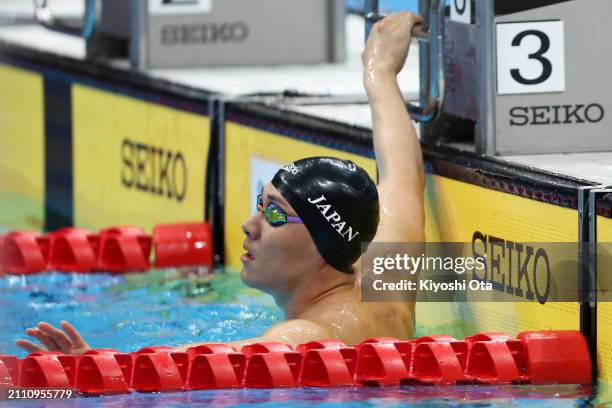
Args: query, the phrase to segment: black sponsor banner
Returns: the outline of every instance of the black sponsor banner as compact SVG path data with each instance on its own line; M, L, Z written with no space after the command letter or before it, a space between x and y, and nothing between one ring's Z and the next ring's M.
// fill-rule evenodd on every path
M71 81L66 76L58 75L45 75L44 86L45 142L45 227L47 231L73 225L73 190L72 145L72 118Z

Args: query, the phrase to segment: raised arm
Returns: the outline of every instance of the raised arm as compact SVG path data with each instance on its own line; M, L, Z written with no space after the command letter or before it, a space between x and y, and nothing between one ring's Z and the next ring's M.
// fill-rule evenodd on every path
M403 98L396 79L406 60L412 37L411 33L414 26L422 23L422 18L411 13L400 13L390 15L373 26L362 56L364 71L364 85L368 95L372 116L374 146L379 175L380 222L374 241L393 242L421 242L425 241L424 230L424 208L423 204L424 174L421 148L414 126L407 112Z

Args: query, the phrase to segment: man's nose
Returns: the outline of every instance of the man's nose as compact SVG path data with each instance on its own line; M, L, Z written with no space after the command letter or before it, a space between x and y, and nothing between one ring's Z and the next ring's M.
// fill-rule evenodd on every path
M242 229L246 236L253 240L258 239L260 235L261 230L260 225L260 213L256 213L250 218L242 224Z

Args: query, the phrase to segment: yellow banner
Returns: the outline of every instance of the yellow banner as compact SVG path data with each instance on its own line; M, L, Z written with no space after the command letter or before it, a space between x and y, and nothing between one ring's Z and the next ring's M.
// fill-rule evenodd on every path
M612 382L612 303L608 302L598 302L597 307L597 347L598 369L598 380L606 382ZM597 220L597 243L612 243L612 220L598 215ZM599 289L608 290L612 289L612 278L610 275L611 270L609 265L598 262L598 281Z
M577 242L577 211L493 190L435 175L428 175L425 200L426 212L426 235L428 241L459 242L473 242L475 235L480 246L485 242L490 249L490 241L505 245L510 243L567 242ZM510 303L477 302L469 303L418 303L416 309L416 324L417 334L445 333L460 337L479 331L501 331L514 335L524 330L565 329L579 329L579 303L550 302L542 304L535 302L519 302Z
M254 213L255 205L255 197L263 186L270 181L278 169L283 165L302 158L313 156L332 156L353 161L367 171L375 181L376 171L374 160L361 156L301 141L230 122L225 123L225 202L225 265L241 268L240 255L245 251L241 248L245 237L240 226Z
M43 77L39 74L5 65L0 65L0 134L0 228L13 229L42 229L44 221L44 95Z
M142 227L149 231L156 223L203 220L205 211L205 185L210 138L208 117L182 111L133 98L79 85L72 85L73 117L74 220L76 225L96 229L113 225L128 224Z

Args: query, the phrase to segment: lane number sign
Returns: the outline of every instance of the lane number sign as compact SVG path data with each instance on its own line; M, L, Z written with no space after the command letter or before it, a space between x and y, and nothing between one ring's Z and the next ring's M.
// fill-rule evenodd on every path
M472 23L471 22L471 0L451 0L451 20L457 22L468 24Z
M497 78L498 94L548 93L565 91L564 21L541 21L539 22L511 23L497 23L496 28Z

